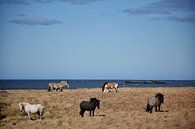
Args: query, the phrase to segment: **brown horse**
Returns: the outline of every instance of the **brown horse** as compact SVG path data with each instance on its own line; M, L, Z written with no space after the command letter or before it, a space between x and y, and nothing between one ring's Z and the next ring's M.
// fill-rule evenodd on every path
M62 91L64 87L68 87L69 89L69 82L67 81L62 81L58 83L49 83L48 86L48 91L55 90L57 91L58 90Z
M104 85L102 87L102 92L110 92L110 89L115 89L116 92L118 92L118 83L114 82L108 82L104 83Z

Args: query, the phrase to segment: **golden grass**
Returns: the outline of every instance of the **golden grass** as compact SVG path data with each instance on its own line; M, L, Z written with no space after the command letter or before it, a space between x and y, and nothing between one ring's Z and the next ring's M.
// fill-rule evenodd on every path
M37 128L46 129L74 129L78 128L89 129L136 129L138 128L143 129L185 129L191 129L195 128L195 88L187 88L121 88L117 94L113 91L110 93L102 93L100 89L88 89L66 90L62 92L48 92L45 90L7 90L7 93L0 92L0 102L5 102L9 105L2 111L2 115L6 115L6 118L0 120L0 128L5 129L9 128L20 129L33 129ZM34 114L33 119L35 120L26 120L26 114L19 112L18 103L22 101L33 103L39 103L47 107L46 108L43 116L44 120L39 120ZM165 96L165 102L162 106L163 112L154 112L150 114L144 111L146 105L147 97L153 95L158 92L162 92ZM79 117L79 103L83 100L88 100L92 97L95 97L101 100L101 104L100 109L96 109L95 113L95 117L89 117L89 113L85 112L84 118Z

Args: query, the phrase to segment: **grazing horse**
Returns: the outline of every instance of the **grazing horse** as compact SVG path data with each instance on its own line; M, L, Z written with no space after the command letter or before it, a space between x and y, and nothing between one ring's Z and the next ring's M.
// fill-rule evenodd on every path
M154 96L149 97L148 100L147 104L146 111L152 113L152 110L154 106L157 113L159 111L160 113L160 107L163 102L164 104L164 95L160 93L159 93ZM158 111L157 109L158 106Z
M28 118L31 119L30 114L34 114L37 113L37 114L41 120L42 118L42 117L45 106L44 106L40 104L36 104L32 105L28 103L24 102L21 102L17 105L19 105L20 111L23 111L28 114Z
M64 87L68 87L69 89L69 82L67 81L62 81L58 83L49 83L48 86L48 91L55 90L57 91L58 90L62 91Z
M99 100L95 98L91 98L89 103L89 101L82 101L80 104L80 114L82 118L84 116L84 112L86 111L90 111L90 117L91 115L91 111L93 116L94 116L94 112L97 106L99 110L100 106L100 100Z
M110 89L115 89L116 92L118 92L118 83L114 82L108 82L104 83L104 85L102 87L102 92L110 92Z

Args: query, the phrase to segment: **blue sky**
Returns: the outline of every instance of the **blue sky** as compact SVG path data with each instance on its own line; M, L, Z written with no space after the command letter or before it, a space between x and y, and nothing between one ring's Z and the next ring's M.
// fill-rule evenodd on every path
M102 0L0 0L0 79L162 79L173 80L171 79L195 80L195 0Z

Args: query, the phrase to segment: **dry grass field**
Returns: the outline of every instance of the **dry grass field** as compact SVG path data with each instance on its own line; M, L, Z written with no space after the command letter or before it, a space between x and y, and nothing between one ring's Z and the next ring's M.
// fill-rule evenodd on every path
M109 93L102 93L100 89L87 89L65 90L62 92L48 92L45 90L12 90L0 91L0 102L6 102L7 106L2 110L2 115L6 117L0 120L0 128L3 129L76 129L80 128L85 129L158 129L195 129L195 88L121 88L117 94L113 91ZM47 106L43 115L43 120L39 120L35 115L32 116L34 120L26 120L26 114L19 112L18 103L22 101L28 102L32 104L39 103ZM85 115L82 119L79 115L79 103L83 100L88 100L92 97L95 97L101 100L100 110L96 109L94 117L89 117L89 112L85 112ZM162 112L155 112L154 109L152 115L144 110L148 96L152 96L158 92L164 93L165 97L164 103L162 106Z

